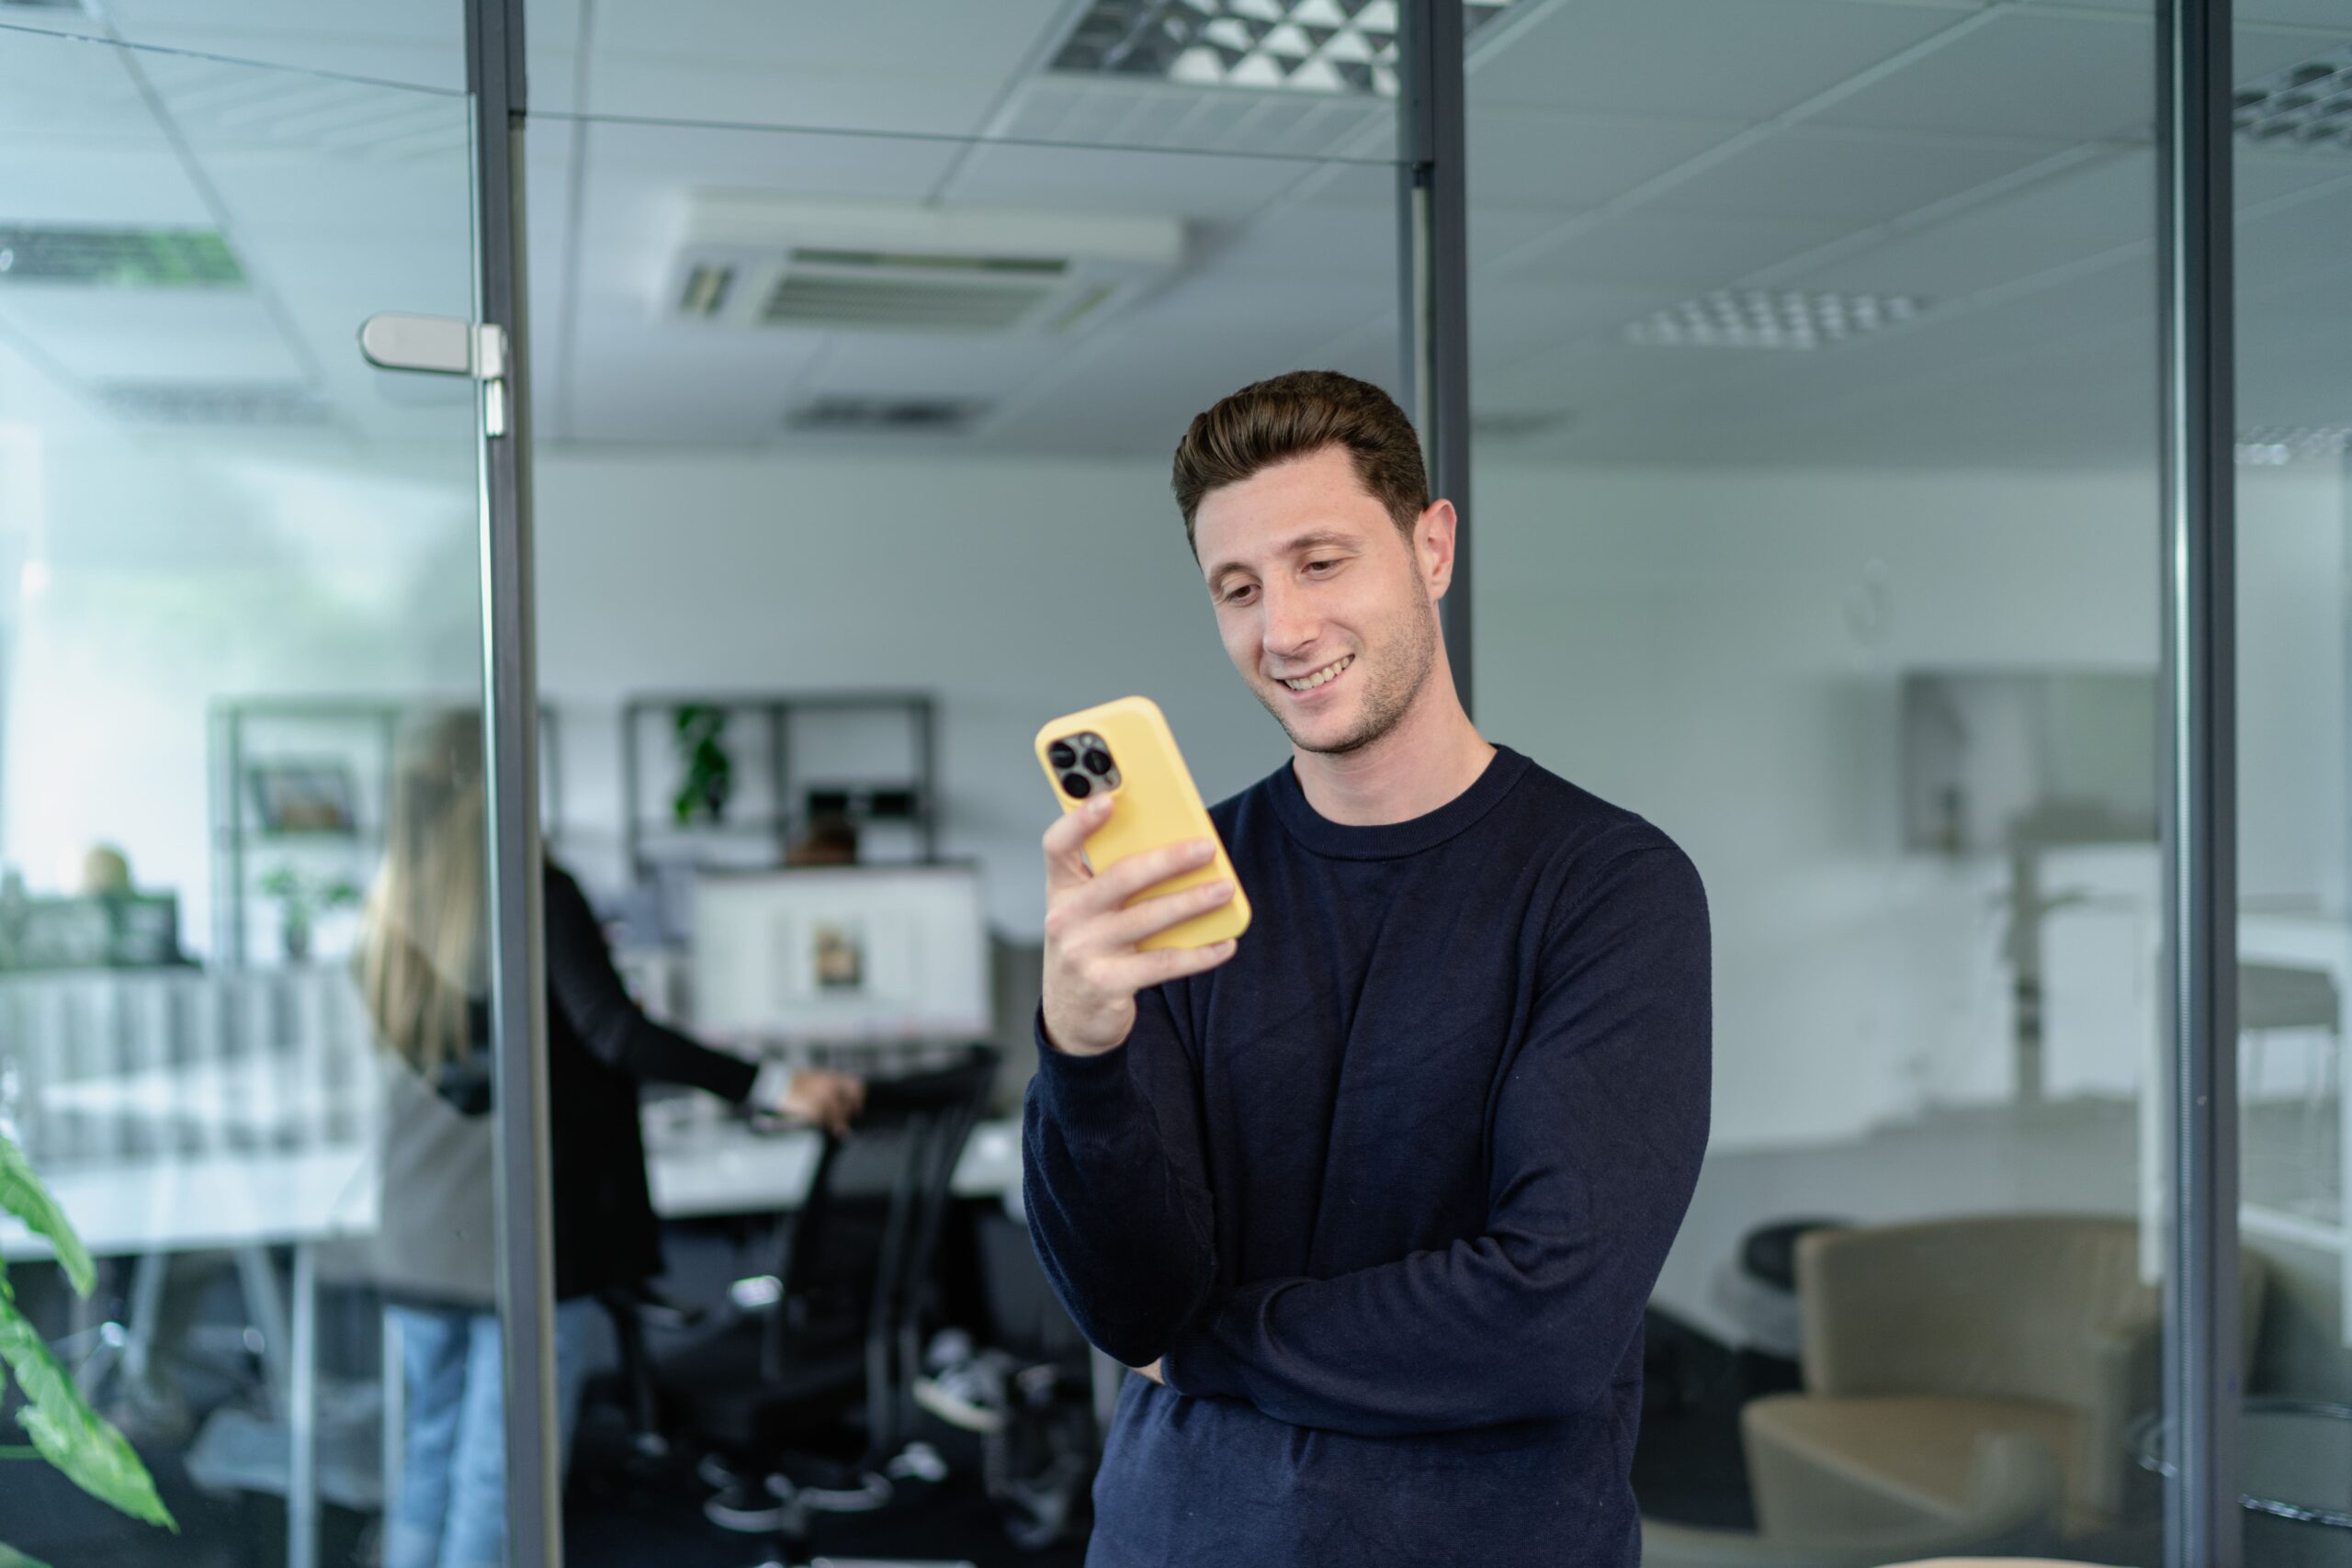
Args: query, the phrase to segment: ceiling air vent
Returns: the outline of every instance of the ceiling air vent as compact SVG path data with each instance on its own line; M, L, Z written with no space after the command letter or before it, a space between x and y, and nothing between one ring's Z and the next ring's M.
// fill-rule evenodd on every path
M939 209L880 204L810 203L758 195L700 192L690 198L685 234L673 257L662 296L670 317L739 328L955 335L1069 335L1091 327L1174 267L1182 259L1184 231L1178 220Z
M831 395L820 397L790 412L786 422L788 429L800 434L956 434L966 432L987 410L989 405L981 400L936 398L903 398Z
M139 423L177 426L314 427L327 423L329 410L314 391L299 382L108 382L95 389L101 404L121 418Z
M34 282L117 288L236 287L246 281L234 256L218 231L0 225L0 283Z

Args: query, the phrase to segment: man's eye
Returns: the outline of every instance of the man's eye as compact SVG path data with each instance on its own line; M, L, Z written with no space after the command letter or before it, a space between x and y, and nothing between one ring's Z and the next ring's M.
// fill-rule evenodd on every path
M1327 573L1340 563L1335 558L1313 560L1306 563L1306 570L1311 573Z
M1223 602L1228 604L1245 604L1255 591L1255 585L1246 584L1230 589L1225 593Z

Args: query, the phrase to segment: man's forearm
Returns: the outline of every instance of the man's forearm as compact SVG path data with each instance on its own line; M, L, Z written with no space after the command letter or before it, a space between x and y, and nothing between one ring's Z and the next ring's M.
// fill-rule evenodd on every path
M1212 1284L1214 1262L1206 1194L1186 1181L1171 1160L1152 1108L1135 1089L1120 1053L1085 1060L1044 1055L1025 1106L1023 1191L1030 1230L1042 1265L1057 1296L1090 1341L1125 1364L1139 1365L1159 1359L1182 1325L1200 1309Z

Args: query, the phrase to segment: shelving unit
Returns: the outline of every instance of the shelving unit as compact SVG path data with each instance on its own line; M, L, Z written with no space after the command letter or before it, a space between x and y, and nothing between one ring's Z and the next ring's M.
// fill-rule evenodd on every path
M937 859L936 709L932 695L914 693L767 693L642 694L624 702L621 725L624 851L631 877L641 884L652 877L657 863L781 865L791 842L811 819L808 803L812 795L840 793L849 818L863 830L882 823L905 823L912 834L911 860L925 863ZM736 768L738 813L715 821L678 823L668 809L681 774L673 742L675 713L687 706L714 707L729 716L731 733L725 742ZM868 716L894 719L904 726L904 761L894 773L811 767L808 754L815 749L794 743L795 721ZM905 813L876 811L877 797L904 796Z
M466 698L269 697L215 703L209 716L209 808L211 857L213 960L232 967L245 967L275 931L258 880L277 863L321 876L343 876L363 890L383 852L392 772L401 725L411 718L473 705ZM340 773L349 785L347 819L335 825L290 831L270 829L255 798L256 769L301 765ZM541 811L550 840L560 832L561 791L556 715L543 704L540 709Z

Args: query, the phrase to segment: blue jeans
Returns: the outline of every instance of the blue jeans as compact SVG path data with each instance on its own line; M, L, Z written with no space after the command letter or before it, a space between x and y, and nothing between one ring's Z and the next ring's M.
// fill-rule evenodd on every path
M503 1475L503 1364L499 1320L494 1313L387 1304L388 1327L398 1333L404 1376L404 1434L399 1487L386 1516L383 1568L503 1568L506 1534ZM599 1310L585 1297L555 1304L555 1354L560 1454L567 1460L585 1373L584 1352Z

